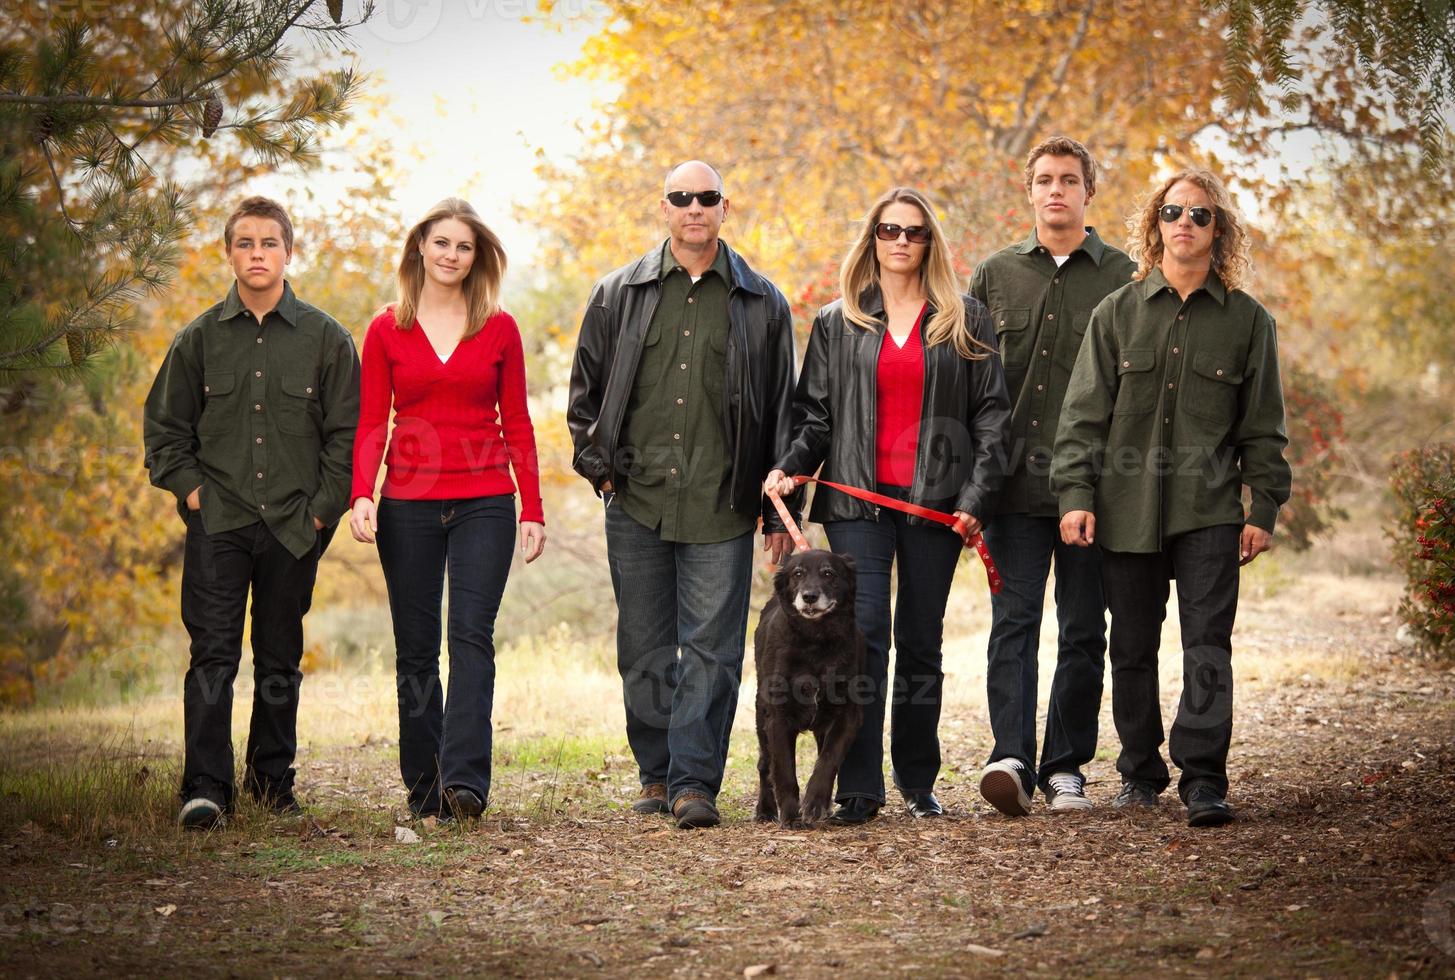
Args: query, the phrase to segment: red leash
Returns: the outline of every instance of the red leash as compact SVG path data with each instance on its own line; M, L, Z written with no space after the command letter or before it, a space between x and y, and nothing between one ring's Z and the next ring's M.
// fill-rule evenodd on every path
M797 487L812 482L826 486L870 503L936 522L951 528L961 537L965 548L974 548L984 565L991 592L997 595L1001 590L1003 583L982 535L978 533L971 537L967 535L964 523L954 515L936 511L872 491L806 476L789 477ZM768 495L784 523L797 551L811 550L807 540L776 492L769 491Z

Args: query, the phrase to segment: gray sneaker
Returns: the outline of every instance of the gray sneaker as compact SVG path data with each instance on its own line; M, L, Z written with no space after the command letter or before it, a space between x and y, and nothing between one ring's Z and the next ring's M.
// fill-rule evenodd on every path
M1074 773L1064 772L1050 775L1045 792L1051 811L1060 813L1092 809L1093 803L1085 794L1083 778Z

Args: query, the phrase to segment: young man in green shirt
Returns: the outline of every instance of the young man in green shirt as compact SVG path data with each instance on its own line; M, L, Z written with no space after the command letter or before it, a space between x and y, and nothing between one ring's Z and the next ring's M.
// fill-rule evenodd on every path
M1290 496L1291 472L1283 454L1287 443L1274 322L1267 311L1241 288L1249 273L1247 234L1222 182L1205 170L1186 170L1165 181L1140 214L1133 249L1140 262L1136 280L1097 306L1071 379L1055 444L1051 480L1062 513L1061 532L1066 544L1102 548L1104 588L1111 616L1110 657L1113 681L1113 718L1123 746L1117 764L1123 782L1115 806L1154 806L1171 779L1160 751L1163 735L1158 692L1158 649L1171 578L1176 578L1183 651L1183 690L1168 748L1181 771L1178 789L1192 826L1213 826L1232 820L1226 768L1232 730L1231 636L1237 604L1239 569L1269 548L1279 508ZM1250 491L1252 507L1244 514L1242 489Z
M1055 135L1032 148L1025 167L1025 186L1036 224L1029 237L990 256L975 270L970 291L990 308L1014 405L1008 476L984 535L1005 585L993 598L987 666L987 696L994 746L980 780L981 795L999 810L1011 816L1028 815L1037 785L1056 813L1089 808L1081 768L1095 757L1106 645L1099 551L1064 545L1059 534L1059 510L1049 482L1051 452L1067 387L1093 309L1106 296L1130 281L1136 264L1085 224L1086 210L1095 195L1097 166L1087 147L1072 139ZM1047 580L1054 557L1056 578L1057 662L1050 693L1040 765L1036 767L1036 725L1039 641Z
M237 279L226 297L176 334L146 401L144 420L146 463L153 484L174 494L186 529L181 595L182 618L191 638L190 663L184 682L185 755L179 821L185 828L208 829L219 825L233 805L232 685L238 669L249 590L253 598L251 638L255 686L245 764L245 787L260 803L277 812L297 812L293 786L303 618L310 606L317 564L339 518L348 509L352 450L358 411L359 362L351 336L335 319L296 298L283 276L292 252L292 225L282 206L264 197L245 199L225 224L224 244Z

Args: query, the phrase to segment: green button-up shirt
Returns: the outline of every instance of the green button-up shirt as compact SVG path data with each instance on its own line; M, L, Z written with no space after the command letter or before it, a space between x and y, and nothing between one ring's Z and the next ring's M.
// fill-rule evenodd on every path
M663 245L658 302L650 322L623 424L621 446L631 454L633 464L616 502L634 520L657 531L664 542L709 543L727 540L754 530L757 514L736 512L727 506L731 456L722 412L726 350L730 327L728 302L730 278L726 249L719 247L713 264L696 283L671 253L670 240Z
M972 278L971 293L989 308L998 338L1009 391L1013 399L1010 456L1005 483L997 498L995 513L1053 517L1059 514L1049 479L1052 452L1066 389L1093 310L1107 295L1131 281L1136 265L1125 253L1101 240L1094 228L1086 228L1086 237L1059 268L1033 228L1027 239L993 254L979 265Z
M1144 279L1120 289L1096 307L1071 379L1055 445L1051 481L1062 514L1076 509L1094 512L1096 541L1110 551L1158 553L1168 537L1209 526L1248 523L1273 532L1279 508L1290 496L1291 470L1283 455L1287 442L1274 319L1259 303L1240 290L1228 291L1214 273L1184 301L1157 268ZM1251 491L1251 509L1245 519L1242 487Z
M301 559L317 540L313 517L332 525L348 509L352 450L359 407L359 360L351 336L335 319L296 298L287 282L276 308L257 321L240 300L235 283L225 299L208 310L175 336L147 399L144 412L145 461L152 483L177 495L180 512L191 491L201 486L201 517L207 533L219 533L262 521L290 552Z

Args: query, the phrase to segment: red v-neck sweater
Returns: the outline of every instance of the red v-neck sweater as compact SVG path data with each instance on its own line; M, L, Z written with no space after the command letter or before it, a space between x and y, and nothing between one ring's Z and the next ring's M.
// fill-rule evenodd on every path
M901 347L886 333L883 339L877 367L876 390L876 477L878 483L901 487L913 486L922 410L924 370L921 328L925 310L923 309Z
M519 484L520 520L544 523L535 439L528 408L522 343L516 321L503 311L490 318L479 333L460 343L443 364L417 320L413 329L399 330L391 308L378 315L368 327L362 354L361 405L354 448L352 500L372 496L381 459L388 467L380 495L393 499L415 500L458 499L515 493ZM388 427L391 402L395 413L392 435Z

